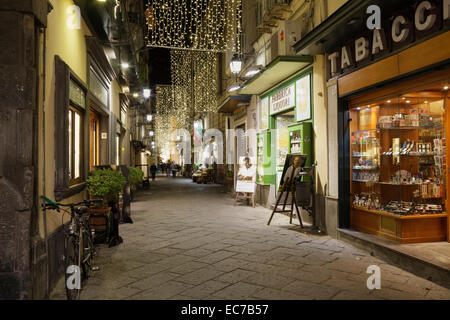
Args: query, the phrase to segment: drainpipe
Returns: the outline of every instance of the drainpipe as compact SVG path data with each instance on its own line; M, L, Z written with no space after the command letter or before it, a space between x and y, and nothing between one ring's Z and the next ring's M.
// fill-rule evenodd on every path
M46 32L47 28L42 28L41 31L43 34L43 81L43 106L42 117L43 121L42 134L43 158L43 194L46 195L46 155L45 132L46 102ZM49 252L48 235L47 224L46 211L43 211L44 239L45 243L46 259L46 298L50 297L49 296L50 286L50 282L49 275L50 277L49 260Z
M322 12L323 14L321 22L325 21L327 19L328 13L328 0L322 0Z

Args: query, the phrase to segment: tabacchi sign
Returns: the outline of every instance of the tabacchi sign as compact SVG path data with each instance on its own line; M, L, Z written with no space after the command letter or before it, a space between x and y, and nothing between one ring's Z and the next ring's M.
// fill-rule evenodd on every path
M327 55L327 63L328 79L343 74L350 72L356 69L369 64L374 60L400 50L415 42L425 38L444 29L448 30L450 26L450 0L431 0L429 1L417 1L415 7L406 6L402 11L392 16L385 17L381 25L377 25L374 21L376 10L373 10L374 14L368 16L368 24L375 27L365 29L366 33L355 39L352 39ZM383 15L382 7L381 9L381 15Z

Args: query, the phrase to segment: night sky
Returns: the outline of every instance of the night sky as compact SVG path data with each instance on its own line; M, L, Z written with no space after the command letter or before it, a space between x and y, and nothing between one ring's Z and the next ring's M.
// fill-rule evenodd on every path
M170 59L170 50L161 48L149 48L150 57L149 61L150 81L150 85L154 86L157 84L171 84Z

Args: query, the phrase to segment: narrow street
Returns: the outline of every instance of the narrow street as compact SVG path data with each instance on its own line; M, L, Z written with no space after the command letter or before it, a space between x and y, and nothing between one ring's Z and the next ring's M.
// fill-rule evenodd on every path
M290 225L288 217L276 214L270 227L266 225L270 211L261 207L253 208L242 205L234 208L231 196L223 192L223 186L196 184L187 179L158 177L149 190L140 192L132 205L132 218L135 223L120 225L120 234L124 241L121 245L111 248L100 248L95 263L101 268L84 283L81 299L239 299L295 300L301 299L450 299L449 290L377 259L349 245L326 236L313 236L300 232L297 227ZM366 268L370 265L378 265L381 269L381 289L369 291L366 286L367 275ZM51 299L66 299L63 279L53 292Z

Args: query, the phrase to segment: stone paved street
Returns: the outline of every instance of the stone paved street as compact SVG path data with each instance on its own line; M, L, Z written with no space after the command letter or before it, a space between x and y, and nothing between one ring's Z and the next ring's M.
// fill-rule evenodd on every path
M233 207L233 199L222 191L222 186L194 184L191 180L159 178L149 190L140 192L132 206L132 217L134 224L120 225L120 233L124 240L120 246L100 249L96 263L101 269L86 281L81 299L279 299L287 300L298 299L450 299L450 290L423 279L384 262L343 242L328 237L305 234L289 224L289 217L276 214L270 227L266 225L270 211L263 208ZM374 264L381 267L381 290L369 291L366 286L366 267ZM52 295L51 299L66 299L62 280Z

